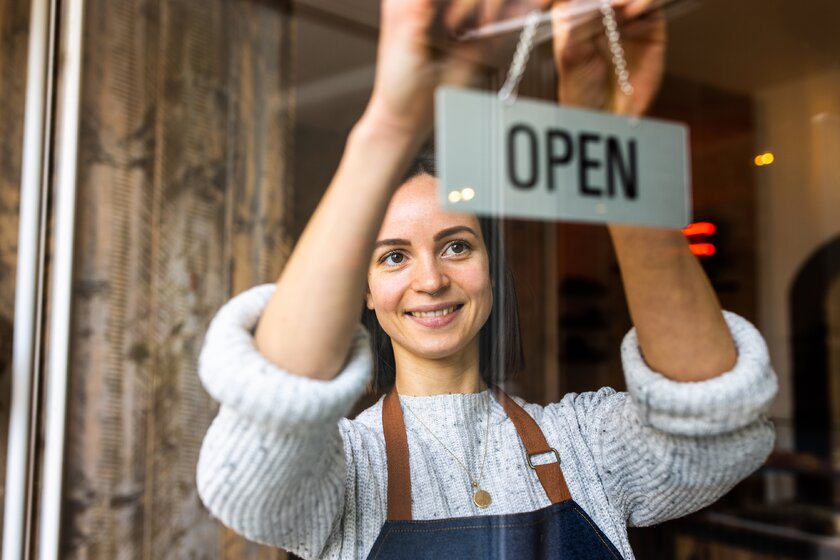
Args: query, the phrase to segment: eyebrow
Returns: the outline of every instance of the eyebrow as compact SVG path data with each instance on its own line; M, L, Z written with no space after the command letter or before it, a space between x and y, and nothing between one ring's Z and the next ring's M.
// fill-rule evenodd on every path
M442 239L458 233L467 232L471 234L475 237L478 237L474 231L470 227L461 225L462 226L456 226L442 230L434 236L434 241L439 241Z
M399 246L410 245L410 241L403 239L384 239L376 242L374 246L374 250L375 250L383 246Z
M433 238L436 242L447 237L460 233L466 232L469 233L475 237L478 237L474 230L467 226L455 226L439 231ZM374 246L374 250L375 250L383 246L404 246L411 245L410 240L395 238L393 239L385 239L377 241Z

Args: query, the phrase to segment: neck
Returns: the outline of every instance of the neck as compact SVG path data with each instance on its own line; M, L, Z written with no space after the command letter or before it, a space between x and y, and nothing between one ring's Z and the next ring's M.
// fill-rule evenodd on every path
M476 393L484 390L486 386L479 373L479 364L477 343L475 347L453 356L439 359L428 359L412 355L395 347L396 379L396 387L399 394L409 396L425 396L445 394Z

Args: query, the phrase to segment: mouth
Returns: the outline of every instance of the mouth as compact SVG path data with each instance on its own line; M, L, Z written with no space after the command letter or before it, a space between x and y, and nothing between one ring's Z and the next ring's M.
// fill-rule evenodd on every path
M446 307L436 306L421 310L417 310L406 312L406 315L415 322L429 328L440 328L445 326L452 322L458 315L464 304L444 304Z
M425 311L410 311L406 313L412 317L421 318L441 317L453 313L463 307L463 304L454 304L447 307L440 309Z

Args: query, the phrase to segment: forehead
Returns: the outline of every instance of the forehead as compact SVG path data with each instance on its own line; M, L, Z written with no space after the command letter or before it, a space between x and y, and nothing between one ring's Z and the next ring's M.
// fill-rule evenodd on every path
M438 201L438 180L430 175L421 175L413 178L396 190L389 204L378 238L383 239L400 238L421 240L425 237L432 238L439 230L461 225L468 226L480 236L480 227L477 217L472 214L446 212L440 208Z

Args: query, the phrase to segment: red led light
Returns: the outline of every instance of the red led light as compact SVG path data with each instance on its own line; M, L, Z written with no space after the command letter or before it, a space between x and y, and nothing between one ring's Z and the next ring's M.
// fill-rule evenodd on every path
M714 234L716 230L716 226L712 223L708 222L699 222L697 223L693 223L689 225L682 230L684 234L689 237L699 235L710 235Z
M716 250L715 246L710 243L693 243L689 245L692 253L698 256L711 256L715 254Z

